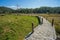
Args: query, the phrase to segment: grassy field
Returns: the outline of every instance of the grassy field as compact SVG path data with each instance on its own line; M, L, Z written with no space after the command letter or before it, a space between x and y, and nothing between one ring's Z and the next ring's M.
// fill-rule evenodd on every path
M38 19L36 17L32 16L26 16L18 15L10 14L12 15L8 14L10 15L0 15L0 40L23 40L26 35L30 32L31 32L32 23L31 25L32 21L34 23L34 27L36 27L38 24Z
M54 23L57 35L58 34L60 34L60 14L21 14L17 15L11 14L8 14L4 15L0 15L0 40L23 40L26 35L30 32L31 32L32 23L31 25L32 21L34 23L34 27L36 27L38 24L38 19L34 16L38 15L36 16L42 16L46 18L47 18L47 21L48 19L51 23L53 18L54 18Z

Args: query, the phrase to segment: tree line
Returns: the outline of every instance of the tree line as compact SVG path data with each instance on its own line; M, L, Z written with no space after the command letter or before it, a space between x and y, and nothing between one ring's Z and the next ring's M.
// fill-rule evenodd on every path
M60 14L60 7L45 7L36 8L32 9L34 8L27 9L29 8L24 8L16 9L16 10L6 7L0 7L0 14L3 13L27 13L25 14L32 13L56 13Z

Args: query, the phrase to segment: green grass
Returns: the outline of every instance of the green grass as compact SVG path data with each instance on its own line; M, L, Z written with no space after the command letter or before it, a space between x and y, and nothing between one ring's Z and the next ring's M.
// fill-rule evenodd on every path
M26 35L30 32L31 32L32 23L31 25L32 21L34 23L34 27L36 27L38 24L38 19L36 17L32 16L27 16L17 15L11 14L7 14L3 16L0 16L0 40L23 40Z

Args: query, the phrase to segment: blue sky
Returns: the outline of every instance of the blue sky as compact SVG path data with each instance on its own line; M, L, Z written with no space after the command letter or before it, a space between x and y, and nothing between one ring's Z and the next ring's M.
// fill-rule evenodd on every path
M19 6L19 7L24 8L35 8L45 6L56 7L56 6L60 7L60 0L0 0L0 6L5 6L13 8L16 8L17 3Z

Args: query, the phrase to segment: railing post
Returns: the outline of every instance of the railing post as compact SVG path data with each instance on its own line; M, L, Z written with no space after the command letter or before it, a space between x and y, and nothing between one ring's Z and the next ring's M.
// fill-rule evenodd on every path
M32 33L34 32L34 27L33 26L34 26L32 22Z
M52 27L54 23L54 19L52 19Z
M43 17L42 19L42 25L43 23Z

